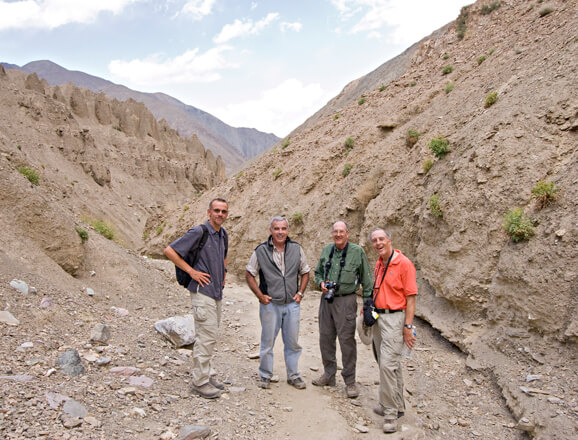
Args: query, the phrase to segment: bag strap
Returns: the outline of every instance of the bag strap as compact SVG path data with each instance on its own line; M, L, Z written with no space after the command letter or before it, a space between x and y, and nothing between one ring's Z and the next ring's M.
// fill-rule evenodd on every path
M374 276L374 284L373 291L374 289L373 301L375 304L375 300L379 292L381 285L382 284L387 273L387 270L390 263L394 254L394 250L392 250L392 252L387 261L380 284L377 287L376 285L378 273L377 270L377 266L376 268Z
M193 267L197 264L200 254L201 251L204 246L205 245L208 238L208 229L206 225L202 224L200 225L203 231L203 234L196 250L196 253L193 261L191 265L191 267Z

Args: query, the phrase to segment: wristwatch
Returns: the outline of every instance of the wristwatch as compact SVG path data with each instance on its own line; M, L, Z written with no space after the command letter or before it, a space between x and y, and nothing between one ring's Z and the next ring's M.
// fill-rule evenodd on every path
M299 291L296 293L301 296L302 299L304 297L304 293L303 293Z
M404 324L405 329L406 328L411 329L413 328L411 324Z

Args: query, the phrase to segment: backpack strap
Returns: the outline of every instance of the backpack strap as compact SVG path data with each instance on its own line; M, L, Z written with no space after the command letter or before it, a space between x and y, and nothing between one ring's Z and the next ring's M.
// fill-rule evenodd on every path
M206 243L206 242L208 238L208 234L209 232L207 227L204 223L199 226L203 229L203 234L199 243L198 247L197 247L195 256L191 265L191 267L193 267L197 264L200 254L200 252Z

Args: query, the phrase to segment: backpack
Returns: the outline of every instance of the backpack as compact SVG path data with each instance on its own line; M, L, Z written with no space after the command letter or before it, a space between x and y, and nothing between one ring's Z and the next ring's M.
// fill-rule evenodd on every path
M203 234L197 247L186 255L185 256L181 256L190 266L194 268L198 261L200 253L206 242L209 234L207 226L204 224L199 225L203 229ZM176 277L178 284L186 288L187 288L192 279L188 273L176 266L175 265ZM228 235L225 230L223 230L224 234L225 256L226 256L228 248Z

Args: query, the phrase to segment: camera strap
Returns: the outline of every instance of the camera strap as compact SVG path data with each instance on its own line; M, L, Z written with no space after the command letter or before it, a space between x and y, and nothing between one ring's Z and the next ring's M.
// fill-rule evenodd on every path
M373 291L374 289L373 301L375 304L375 300L379 292L381 285L382 284L387 273L387 270L390 263L394 254L394 250L392 250L392 252L388 259L383 272L383 275L379 284L379 285L376 286L379 273L378 274L377 269L376 267L375 275L374 280L375 278L374 284Z
M342 252L340 263L340 266L336 282L339 286L340 279L343 267L345 266L345 264L349 242L347 242ZM326 282L328 279L328 275L332 264L332 260L336 247L334 243L331 250L329 255L328 260L325 265L325 278Z

